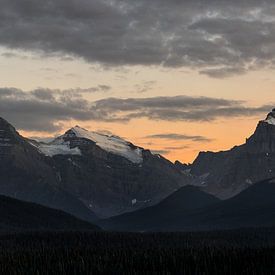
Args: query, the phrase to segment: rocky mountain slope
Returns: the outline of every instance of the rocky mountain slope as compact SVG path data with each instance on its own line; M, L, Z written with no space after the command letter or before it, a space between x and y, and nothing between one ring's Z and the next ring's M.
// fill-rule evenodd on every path
M221 198L228 198L233 196L252 185L254 183L268 178L275 177L275 109L270 113L269 113L266 119L259 122L255 132L251 137L247 139L245 144L235 147L228 151L213 153L215 152L201 152L192 165L188 167L193 176L201 178L200 183L204 190Z

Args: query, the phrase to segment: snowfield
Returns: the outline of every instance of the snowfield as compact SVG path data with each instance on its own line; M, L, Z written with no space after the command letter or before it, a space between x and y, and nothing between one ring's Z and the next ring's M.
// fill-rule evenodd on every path
M142 148L136 147L130 143L119 137L115 136L110 136L94 132L89 131L78 126L72 128L64 135L59 137L50 143L40 143L38 146L39 150L44 154L51 157L57 155L81 155L81 151L78 147L72 148L70 146L70 142L65 140L71 137L76 137L82 139L87 139L95 142L97 146L106 151L123 157L129 160L134 163L143 163Z
M75 127L70 130L74 133L76 137L80 138L84 138L92 141L96 143L96 145L106 151L126 158L132 162L135 163L140 163L143 161L142 154L142 148L135 148L128 142L121 138L117 136L110 136L94 132L88 131L78 126Z

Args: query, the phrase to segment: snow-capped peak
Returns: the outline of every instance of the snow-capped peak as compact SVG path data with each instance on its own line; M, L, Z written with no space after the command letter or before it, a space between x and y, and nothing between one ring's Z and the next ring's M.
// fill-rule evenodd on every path
M273 109L272 112L269 113L267 117L263 122L265 122L272 125L275 125L275 109Z
M76 126L72 128L67 132L67 135L71 135L73 133L75 137L88 139L96 143L97 146L108 152L119 155L126 158L132 162L135 163L140 163L143 161L142 154L142 148L136 147L132 145L132 144L117 136L111 135L107 135L95 132L89 131L78 126Z
M137 147L117 136L103 134L95 132L89 131L78 126L75 126L69 130L63 135L57 138L53 141L49 143L41 143L37 146L41 152L48 156L61 155L81 155L81 151L79 147L71 147L69 138L74 138L87 139L93 141L98 146L102 149L106 151L123 157L131 161L131 162L139 164L139 163L143 162L142 148Z

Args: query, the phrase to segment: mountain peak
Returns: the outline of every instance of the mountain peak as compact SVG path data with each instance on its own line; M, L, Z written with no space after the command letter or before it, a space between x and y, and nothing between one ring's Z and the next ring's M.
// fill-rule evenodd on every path
M9 122L2 117L0 117L0 126L3 127L4 126L5 127L10 126L8 127L13 127Z
M267 118L262 122L265 122L271 125L275 125L275 107L267 116Z
M10 147L14 144L18 142L19 138L19 134L17 133L15 128L6 120L4 118L0 117L0 148L6 148Z
M84 144L86 145L86 141L82 142L84 140L88 140L95 144L103 150L110 153L123 157L136 164L139 164L143 162L143 148L138 147L127 141L119 137L111 135L107 135L95 132L89 131L77 125L65 132L65 134L57 138L52 142L48 144L40 144L39 147L40 151L49 156L60 155L81 155L82 151L81 145ZM75 143L75 138L77 140Z
M78 131L76 130L82 130L88 132L88 130L84 128L79 126L80 125L76 125L69 130L71 130L73 131L74 130Z

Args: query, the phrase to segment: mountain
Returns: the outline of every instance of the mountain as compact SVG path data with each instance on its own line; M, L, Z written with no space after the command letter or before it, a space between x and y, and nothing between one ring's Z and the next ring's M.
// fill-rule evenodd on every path
M159 155L154 155L149 151L135 145L117 136L107 135L88 131L78 126L76 126L46 145L45 143L35 144L36 148L52 161L60 176L60 186L69 193L81 199L83 203L101 217L108 217L129 211L133 211L142 207L149 206L158 202L182 186L192 182L192 176L184 174L175 167L174 164Z
M60 183L60 177L59 172L55 167L54 162L47 158L38 151L36 147L32 145L30 141L19 135L15 128L2 118L0 118L0 194L19 199L34 202L54 208L63 210L76 216L82 219L92 221L96 219L95 214L86 207L77 197L63 189Z
M191 186L187 186L180 189L172 194L156 205L130 213L128 213L115 217L106 220L102 220L100 223L103 228L107 229L128 231L152 231L155 229L161 229L166 227L168 223L172 220L173 223L178 224L184 215L197 209L205 208L210 205L218 203L220 200L213 196L202 191L197 187Z
M22 201L4 196L1 195L0 198L0 231L5 231L34 230L100 230L98 227L89 223L78 219L71 215L64 212L63 211L45 207L37 204Z
M239 228L264 227L275 226L275 178L257 183L245 190L233 198L223 201L219 201L210 198L205 200L206 204L196 208L189 208L182 209L182 205L170 207L169 204L165 207L159 205L154 208L149 208L132 213L126 214L103 221L101 223L103 227L110 230L133 231L181 231L212 230L235 229ZM199 190L195 190L194 192L198 195ZM189 193L190 197L190 201L192 201L192 197ZM200 201L202 196L200 193Z
M40 142L22 137L6 120L0 118L0 194L28 201L63 210L85 220L92 221L96 219L95 213L100 217L108 217L155 204L179 188L192 182L192 176L183 173L172 163L161 156L153 154L149 151L135 145L117 136L102 134L88 131L78 126L72 128L49 143Z
M240 146L236 146L230 150L216 153L212 152L201 152L197 158L191 166L189 166L190 172L193 176L201 178L200 183L204 190L221 198L228 198L233 196L257 182L268 178L275 177L275 109L271 112L270 112L265 120L260 121L253 135L245 141L247 142Z

